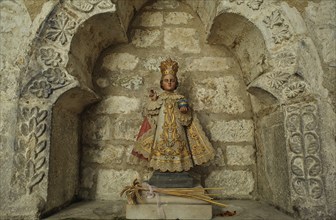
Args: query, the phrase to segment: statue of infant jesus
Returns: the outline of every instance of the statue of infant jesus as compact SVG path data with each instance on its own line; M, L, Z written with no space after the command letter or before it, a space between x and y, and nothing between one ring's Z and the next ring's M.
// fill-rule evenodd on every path
M178 172L187 171L192 167L203 164L214 158L214 150L210 142L206 136L198 120L193 114L192 110L189 105L188 101L184 96L174 92L178 86L177 72L179 67L177 62L170 59L161 62L160 69L162 74L160 83L163 91L159 96L155 91L151 90L149 96L150 100L146 108L146 114L137 138L135 146L131 154L147 161L148 165L154 169L163 172Z

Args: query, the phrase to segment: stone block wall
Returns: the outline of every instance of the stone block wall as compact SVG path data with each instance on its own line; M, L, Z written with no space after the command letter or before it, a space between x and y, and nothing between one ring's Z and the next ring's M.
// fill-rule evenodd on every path
M83 125L82 168L80 196L90 199L119 199L119 193L122 187L131 183L135 177L146 181L150 176L151 170L138 165L139 161L132 160L130 154L143 118L142 113L149 89L154 89L161 93L159 82L161 75L159 69L160 62L169 57L178 61L180 67L178 72L179 82L178 92L187 97L201 122L216 151L216 158L205 169L197 168L192 171L198 173L207 187L224 187L221 198L251 198L256 189L254 126L250 101L246 89L238 62L224 46L219 46L206 44L204 29L204 25L196 14L186 5L178 1L158 1L144 7L142 11L137 14L129 30L130 43L112 46L103 53L97 62L94 72L93 81L96 92L102 96L102 101L90 107L82 116Z
M2 0L0 4L0 101L0 218L29 218L71 202L79 194L84 199L120 199L118 194L123 186L129 184L134 178L147 179L152 175L150 169L143 169L140 162L131 160L129 155L142 120L142 110L148 88L159 90L159 62L169 56L180 63L180 92L188 97L216 151L216 159L205 167L199 167L192 170L194 175L200 177L206 186L224 186L223 198L259 198L303 219L330 218L336 215L335 115L335 40L334 36L336 19L335 12L336 2L332 0L315 1L309 0L256 1L214 0L166 0L150 1L134 19L134 14L147 0L61 1L46 1ZM58 80L49 75L65 76L74 84L56 89L45 80ZM83 111L82 107L96 100L96 91L103 100ZM70 21L70 29L65 31L55 23L66 25ZM40 172L26 172L32 163ZM28 139L32 135L42 135L38 140ZM69 92L71 85L77 88L76 92ZM246 95L246 84L249 90L253 95ZM102 49L111 44L107 51ZM68 100L59 97L63 94Z

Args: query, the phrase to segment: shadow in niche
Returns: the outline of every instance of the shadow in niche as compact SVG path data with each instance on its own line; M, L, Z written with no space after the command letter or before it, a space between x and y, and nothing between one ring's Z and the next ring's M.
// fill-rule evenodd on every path
M52 112L51 131L51 142L49 163L48 186L48 192L46 206L43 213L43 217L56 212L67 206L73 202L78 201L79 172L80 160L80 145L81 129L80 114L86 106L99 100L96 94L88 89L85 90L81 88L74 88L69 90L60 96L54 105Z

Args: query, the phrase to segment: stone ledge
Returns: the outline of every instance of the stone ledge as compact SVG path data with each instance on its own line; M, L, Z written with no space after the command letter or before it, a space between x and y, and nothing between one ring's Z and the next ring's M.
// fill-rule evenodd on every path
M204 220L212 218L212 205L179 204L163 204L159 205L155 204L139 204L137 205L126 205L126 219L184 219L199 219Z

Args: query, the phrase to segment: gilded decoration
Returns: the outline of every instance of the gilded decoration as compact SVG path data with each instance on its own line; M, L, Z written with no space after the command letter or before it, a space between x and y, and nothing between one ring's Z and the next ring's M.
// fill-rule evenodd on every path
M164 91L158 95L153 89L150 93L150 99L146 108L146 116L142 125L134 148L132 154L147 161L149 166L156 170L174 172L187 171L193 166L203 164L214 158L214 150L210 142L203 131L199 122L193 113L186 98L174 91L178 84L177 78L178 62L168 59L160 63L161 75L161 87Z

